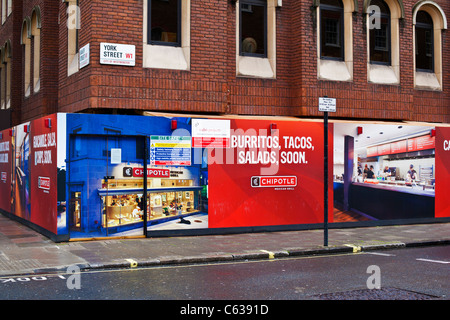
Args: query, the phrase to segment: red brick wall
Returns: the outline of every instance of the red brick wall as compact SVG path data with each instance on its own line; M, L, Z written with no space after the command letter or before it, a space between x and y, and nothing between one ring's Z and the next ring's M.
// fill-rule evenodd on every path
M303 30L301 42L305 44L302 49L302 92L302 104L306 110L300 115L319 115L317 108L317 97L325 95L337 98L337 112L332 116L348 118L387 119L435 122L450 122L450 97L449 93L450 79L449 75L450 61L450 45L447 31L443 31L443 82L444 92L433 92L414 89L413 78L414 74L412 53L413 49L412 34L413 30L412 19L412 7L418 1L403 0L405 15L404 21L400 22L400 85L384 85L367 83L367 47L366 34L363 28L363 20L362 16L363 0L358 0L359 12L353 19L354 78L352 83L345 83L317 80L316 53L317 41L312 26L309 8L304 6L299 18L307 23L301 24ZM441 6L448 18L450 14L450 3L446 0L435 0ZM292 1L284 1L283 3L292 3Z
M68 77L67 72L67 51L66 4L59 1L33 0L25 2L22 15L29 15L34 4L40 3L43 18L42 45L41 92L35 97L16 103L16 110L21 110L23 121L51 112L72 112L114 109L119 112L146 111L155 111L244 114L251 115L284 115L308 117L321 117L317 107L319 95L338 98L337 112L331 116L338 118L450 122L450 98L449 91L450 45L447 31L443 33L443 92L433 92L413 89L412 40L412 8L417 0L404 0L405 18L400 27L401 73L400 85L387 85L371 84L367 82L366 35L363 25L363 0L358 0L359 10L353 17L354 78L350 83L317 80L316 30L311 13L312 0L284 0L282 8L276 8L277 32L277 79L263 79L236 77L236 8L230 1L218 0L191 0L191 58L190 71L182 71L142 68L143 18L143 0L92 1L80 1L82 15L79 48L90 42L91 52L89 66ZM99 42L135 44L136 48L136 67L107 66L99 64ZM446 0L435 0L450 18L450 3ZM5 31L5 24L0 30L0 42Z
M23 83L24 72L22 68L21 72L22 77L20 98L22 98L21 113L21 122L37 118L43 115L54 113L58 111L57 105L58 87L58 64L54 63L58 60L58 35L56 31L58 30L58 18L59 6L55 1L47 0L35 0L31 1L27 1L23 7L22 20L26 17L31 18L33 8L38 5L41 13L40 62L40 88L38 92L34 92L33 82L34 57L33 59L34 45L34 41L31 42L31 92L29 97L24 97L24 81ZM24 55L22 55L22 66L24 66ZM19 49L22 53L24 49L21 45Z
M14 28L17 24L21 26L22 18L21 14L22 6L22 1L18 0L19 1L13 1L13 11L10 16L8 16L5 22L0 29L0 46L4 47L6 42L10 40L12 52L11 69L12 78L11 89L11 121L12 123L20 121L20 116L21 98L20 94L21 86L21 78L15 76L21 73L22 64L21 66L22 53L20 49L20 28Z

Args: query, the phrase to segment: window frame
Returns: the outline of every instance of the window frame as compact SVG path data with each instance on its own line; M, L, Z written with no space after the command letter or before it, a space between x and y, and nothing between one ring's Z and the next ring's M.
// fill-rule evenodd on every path
M239 56L244 56L262 58L268 58L268 20L267 22L268 16L268 5L267 0L241 0L239 3ZM244 52L242 46L243 46L242 31L243 24L242 15L243 10L242 5L262 6L264 14L264 27L263 25L264 31L264 54Z
M345 61L345 29L344 25L345 21L344 12L344 5L341 0L342 7L337 7L332 5L324 4L320 4L319 8L320 16L320 59L327 60L341 61ZM325 37L325 32L326 34L323 16L323 11L331 11L340 13L340 18L338 24L338 30L340 50L341 57L331 57L323 55L324 47L324 42L323 37Z
M151 39L152 19L152 1L158 1L156 0L148 0L147 5L147 45L156 45L176 47L181 47L182 41L181 37L182 27L182 0L176 0L177 2L177 42L170 42L153 40Z
M372 64L390 66L392 65L392 37L391 32L392 34L391 17L391 11L388 4L383 0L385 8L388 10L388 13L380 12L380 19L387 19L386 38L388 49L387 48L388 61L386 62L372 60L372 51L375 51L376 45L376 34L375 36L376 29L369 30L369 63ZM372 50L372 33L373 35L373 43L374 47Z
M416 61L415 66L416 72L423 72L434 73L435 71L435 54L434 41L435 43L434 36L434 26L431 15L427 12L423 10L418 10L417 14L422 11L428 15L431 21L431 24L419 22L416 22L415 27L415 48ZM422 69L417 67L417 56L416 52L418 47L417 36L417 28L425 30L430 32L431 40L431 47L432 51L431 56L431 69Z

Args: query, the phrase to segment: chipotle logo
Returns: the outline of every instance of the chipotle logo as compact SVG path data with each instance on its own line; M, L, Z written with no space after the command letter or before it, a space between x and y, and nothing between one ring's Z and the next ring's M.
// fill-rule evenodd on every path
M45 190L50 190L50 178L46 177L38 177L38 188Z
M259 187L293 187L297 186L297 177L295 176L253 176L251 179L251 186L256 188Z
M170 170L168 169L163 169L147 168L147 176L150 178L165 178L163 177L169 178L170 176ZM143 177L144 175L144 169L140 168L124 167L123 170L123 176L126 177Z

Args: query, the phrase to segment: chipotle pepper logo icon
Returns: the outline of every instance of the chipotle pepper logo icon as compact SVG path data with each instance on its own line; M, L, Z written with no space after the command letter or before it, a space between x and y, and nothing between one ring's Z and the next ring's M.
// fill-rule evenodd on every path
M259 187L260 185L260 178L258 177L252 177L251 182L252 187Z
M130 167L124 167L123 170L123 177L132 177L133 175L133 169Z

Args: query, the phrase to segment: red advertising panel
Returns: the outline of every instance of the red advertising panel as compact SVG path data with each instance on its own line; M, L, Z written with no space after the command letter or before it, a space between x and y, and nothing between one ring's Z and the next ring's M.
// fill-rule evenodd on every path
M431 137L430 135L424 135L426 136L417 137L412 139L408 139L408 152L425 150L430 149L434 149L435 147L435 136Z
M57 145L56 136L57 124L56 115L52 115L47 117L38 119L31 122L30 127L30 154L29 158L30 178L30 198L31 210L30 221L56 234L57 229ZM45 121L51 118L51 122Z
M0 209L1 209L7 212L11 212L11 198L10 200L11 192L11 179L12 157L11 136L9 130L0 131L0 194L5 196L0 197Z
M276 132L271 134L269 121L231 120L230 148L222 149L208 149L209 193L209 228L282 225L316 223L323 223L324 185L324 150L323 123L278 122ZM329 198L333 200L332 175L332 161L329 161ZM332 124L329 133L329 159L333 159ZM333 201L331 200L328 212L332 213ZM329 214L331 222L333 215Z
M450 127L436 127L436 140L435 157L436 164L435 187L435 217L450 217L450 141Z

